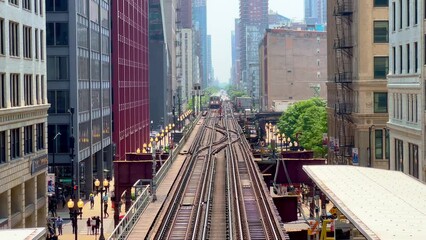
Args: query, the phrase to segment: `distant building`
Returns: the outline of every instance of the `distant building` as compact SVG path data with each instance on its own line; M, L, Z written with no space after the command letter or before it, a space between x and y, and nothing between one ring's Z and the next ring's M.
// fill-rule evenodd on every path
M307 25L314 25L318 24L325 25L327 22L327 0L305 0L304 4L305 10L305 21Z
M192 7L193 29L196 36L195 41L199 44L195 45L200 49L196 49L196 53L199 57L200 65L201 80L201 84L202 90L208 86L208 71L209 73L207 62L208 64L207 41L207 11L206 0L193 0Z
M388 1L357 1L333 0L328 2L328 28L327 32L328 42L328 80L327 85L328 137L329 141L328 160L329 164L351 164L379 168L388 169L390 153L389 142L389 132L387 128L389 106L388 101L388 94L386 77L389 71L388 22ZM357 154L358 157L354 160L352 156Z
M180 88L181 96L181 103L184 107L192 99L193 91L193 68L194 64L193 39L193 32L191 28L187 29L181 29L177 36L177 40L180 44L178 49L177 47L177 51L181 57L181 63L180 61L181 67L181 90Z
M7 228L26 228L45 227L47 212L47 180L46 176L48 164L47 147L47 113L49 106L47 99L46 84L46 19L44 1L0 1L0 229Z
M270 12L268 18L268 27L269 29L278 28L285 26L289 26L291 24L291 20L290 19L275 12Z
M137 1L133 3L133 7L140 10L132 13L124 10L123 4L118 4L118 1L112 1L111 15L113 24L112 25L112 64L114 70L112 73L113 96L114 100L113 104L114 122L113 140L116 145L115 159L124 161L126 153L135 151L149 141L150 122L149 109L149 79L148 24L148 5L141 1ZM128 41L123 41L123 39L128 39ZM123 2L130 2L126 0Z
M377 6L377 11L386 9L389 2L389 22L378 18L374 23L375 30L374 39L377 42L387 42L389 33L389 45L390 55L389 64L384 66L388 62L380 56L375 57L375 66L382 66L386 71L389 66L389 71L387 76L388 98L388 105L382 105L388 107L389 111L389 119L387 125L390 134L388 142L390 146L390 163L389 161L390 169L404 172L426 183L426 165L425 154L426 144L424 136L426 132L425 127L426 120L424 112L426 108L425 99L426 81L426 73L424 67L426 63L424 52L425 24L423 19L426 17L424 12L425 6L425 1L393 1L376 1L381 3L383 6ZM382 131L383 125L374 126L372 135L374 139L377 133ZM388 45L383 43L379 45ZM409 7L406 3L410 3Z
M276 103L281 102L290 102L308 99L317 96L326 99L327 64L327 41L325 32L303 31L297 31L282 29L268 29L259 47L260 77L260 82L261 110L266 111L271 111Z

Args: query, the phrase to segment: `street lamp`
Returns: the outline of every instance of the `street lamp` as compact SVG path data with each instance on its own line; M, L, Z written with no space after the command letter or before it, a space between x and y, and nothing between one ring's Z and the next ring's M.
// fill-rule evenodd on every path
M74 226L73 231L74 229L75 239L76 240L77 240L78 227L77 216L80 215L80 219L81 219L82 213L82 209L84 205L84 203L80 198L79 201L77 203L78 210L74 208L75 204L73 200L70 198L67 204L68 209L69 207L69 212L72 223Z
M55 159L55 154L57 151L57 142L58 136L62 135L60 134L62 133L58 132L57 133L54 137L52 141L53 141L52 161L52 168L55 178L55 182L56 180L57 177L58 179L57 173ZM55 190L54 188L55 198L58 199L57 189L57 185L55 183Z
M157 200L156 193L155 178L154 180L156 173L156 145L158 141L158 138L152 139L154 138L151 138L152 150L152 156L153 160L152 167L152 202L154 202Z
M103 195L104 191L106 193L109 186L109 181L106 179L103 180L103 186L100 186L100 182L97 178L95 181L95 186L98 194L99 192L100 194L101 214L101 229L100 233L99 240L105 240L104 234L103 219L103 212L104 214L103 207Z

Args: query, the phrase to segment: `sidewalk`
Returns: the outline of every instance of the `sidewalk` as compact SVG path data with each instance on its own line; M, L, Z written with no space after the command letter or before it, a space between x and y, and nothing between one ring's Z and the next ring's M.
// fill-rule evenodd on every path
M100 194L96 195L94 200L95 204L93 209L90 209L90 201L86 201L82 210L82 219L78 218L78 240L89 240L99 239L99 235L93 235L87 234L87 228L86 223L88 218L95 216L100 216L101 212L100 199ZM75 236L72 232L72 226L67 206L63 207L65 208L58 207L57 212L58 216L64 219L63 230L63 235L59 235L58 238L60 240L74 240ZM108 202L108 211L109 217L107 218L104 217L104 235L106 239L109 237L114 229L114 220L113 216L115 211L111 207L111 202L109 197ZM111 188L107 195L110 196ZM100 227L99 230L100 233Z

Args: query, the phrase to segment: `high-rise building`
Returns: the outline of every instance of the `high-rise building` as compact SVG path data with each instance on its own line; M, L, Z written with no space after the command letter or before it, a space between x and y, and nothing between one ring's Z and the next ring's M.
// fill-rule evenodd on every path
M187 29L188 28L182 28L177 36L177 40L180 46L177 50L181 56L181 80L182 78L181 85L181 102L182 106L186 106L186 104L192 99L193 91L192 93L193 87L193 68L194 64L193 51L193 32L191 28Z
M334 164L349 164L388 169L390 153L389 140L389 132L387 128L388 116L388 98L386 77L388 73L389 62L388 57L388 1L359 1L333 0L328 2L328 29L327 33L328 47L328 80L327 84L328 108L328 137L329 143L328 162Z
M112 66L114 70L112 75L113 97L113 111L114 115L113 124L113 139L116 146L116 151L115 158L123 160L127 152L133 152L149 141L150 122L149 111L149 83L148 64L149 60L148 45L148 10L149 6L147 1L138 1L134 2L127 0L122 1L112 1L111 16L113 24L111 33L112 45L113 49L112 54Z
M49 107L46 92L46 58L45 47L46 19L44 1L0 1L0 207L0 229L7 228L21 228L44 227L46 223L47 209L47 181L46 176L48 163L47 148L47 111ZM55 184L54 180L49 182L51 186Z
M425 99L426 93L426 75L424 67L426 63L426 58L424 54L425 34L426 34L424 21L425 15L425 2L416 0L408 1L393 1L375 1L378 7L386 7L389 2L389 22L379 19L374 22L375 32L373 40L383 42L388 40L388 34L389 32L389 56L390 54L388 79L389 120L387 125L390 135L390 169L401 171L414 177L426 182L425 141L425 118L424 109L426 109ZM386 65L385 59L378 58L377 64ZM375 126L372 130L374 135L380 130L381 126Z
M260 45L259 51L260 57L260 67L261 85L260 90L261 102L260 106L262 111L273 111L278 104L288 105L294 102L308 99L314 97L320 97L326 99L327 63L327 32L303 31L298 31L283 29L268 29Z
M280 28L288 26L290 26L291 22L291 20L290 19L275 12L270 12L268 18L268 28L272 29L275 28Z
M178 15L178 21L179 21L182 28L187 29L191 29L192 27L192 0L179 0Z
M101 179L107 176L106 170L110 170L113 152L111 130L112 132L111 121L112 110L111 103L111 37L110 0L100 0L98 1L46 1L46 12L47 16L46 31L47 57L47 96L50 104L48 134L50 162L54 159L58 167L58 178L63 188L68 188L71 182L78 186L78 193L86 193L81 197L87 197L89 193L93 191L93 180L97 178ZM67 189L70 193L73 188ZM55 138L59 133L59 137Z
M240 48L240 33L241 35L240 26L240 21L239 19L235 19L235 24L234 39L232 42L232 68L231 83L238 88L240 88L241 82L241 69Z
M207 35L207 74L208 72L207 76L209 85L210 86L212 81L214 81L214 75L212 61L212 40L211 35Z
M201 84L202 88L206 88L208 85L208 70L207 61L208 63L207 56L207 17L206 0L193 0L192 10L193 26L197 36L194 40L198 41L198 49L196 49L196 53L199 57L200 62L201 80Z
M304 4L305 10L305 20L306 24L310 25L314 25L318 24L321 25L325 25L327 22L327 0L305 0Z
M240 47L241 75L242 83L242 87L250 96L254 98L257 103L259 102L259 60L258 46L262 39L265 31L268 26L268 0L240 0L240 42L239 40Z

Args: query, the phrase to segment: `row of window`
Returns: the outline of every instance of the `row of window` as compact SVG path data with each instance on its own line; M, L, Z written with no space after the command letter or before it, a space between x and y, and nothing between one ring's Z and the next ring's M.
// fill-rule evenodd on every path
M390 152L389 131L386 129L376 129L374 133L375 135L375 159L389 159L390 157Z
M30 12L34 10L34 13L38 15L43 16L43 4L45 0L8 0L9 4L14 6L16 7L20 7L22 3L22 8ZM61 1L63 0L58 0Z
M398 0L397 2L395 1L392 2L391 14L392 18L392 31L401 30L405 25L405 27L409 27L412 25L417 25L418 23L418 0ZM426 13L426 9L425 7L425 11ZM405 21L404 19L405 16Z
M409 164L408 169L408 173L414 177L418 178L419 176L419 171L420 167L419 163L419 150L418 145L410 143L408 143L408 162ZM396 170L404 172L404 143L403 141L399 139L395 139L395 168Z
M6 21L0 17L0 55L6 55L6 37L8 37L9 43L9 50L8 55L15 57L19 57L22 55L26 59L32 59L33 57L37 60L44 60L44 31L39 29L24 25L22 25L22 29L19 23L11 21L8 22L8 29L10 33L6 34Z
M418 44L419 43L415 42L411 44L406 44L405 47L401 44L398 48L396 47L392 47L392 49L393 69L392 70L393 74L403 74L404 64L405 66L405 74L416 73L418 72L419 63L418 52ZM414 64L412 63L414 60Z
M11 160L15 160L21 158L21 157L43 149L45 145L44 140L44 123L40 123L35 125L35 130L33 125L23 127L9 130L9 134L7 134L7 131L0 131L0 164L6 163ZM7 153L7 149L11 149L9 153ZM34 145L34 139L37 142ZM22 136L22 130L23 132L23 139ZM10 139L7 138L10 136Z
M45 104L44 90L46 86L45 84L45 80L43 75L35 75L35 83L32 74L24 74L22 80L20 74L15 73L11 73L8 80L6 73L0 73L0 108L8 108L8 100L9 102L9 106L12 107L26 106L38 104ZM23 96L24 102L20 102L21 96L22 87L23 89ZM9 98L7 98L7 93L9 94Z
M418 123L419 119L418 112L418 95L416 94L405 94L405 99L403 99L403 94L399 93L395 93L392 95L393 113L393 118L396 119L403 120L403 105L405 101L407 108L407 115L406 121L414 123Z

